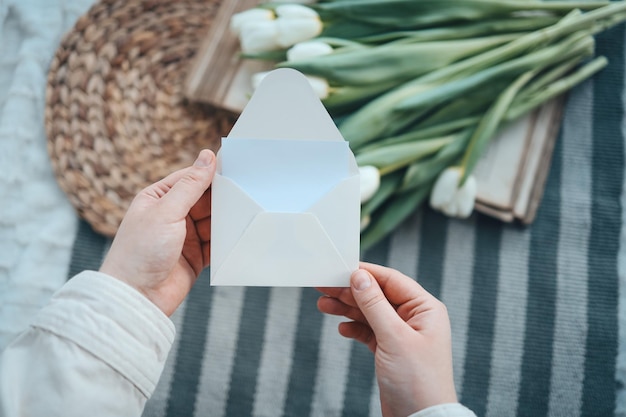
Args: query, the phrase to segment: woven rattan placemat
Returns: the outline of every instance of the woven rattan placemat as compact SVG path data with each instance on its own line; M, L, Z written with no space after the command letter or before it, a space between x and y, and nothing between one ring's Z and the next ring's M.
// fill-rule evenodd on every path
M56 178L80 216L87 220L97 232L110 236L114 234L131 200L139 190L175 170L190 164L202 148L218 149L221 137L227 135L235 119L231 114L205 106L185 102L182 92L184 80L191 61L211 22L218 5L215 0L103 0L95 4L63 39L51 64L48 80L45 119L49 153Z

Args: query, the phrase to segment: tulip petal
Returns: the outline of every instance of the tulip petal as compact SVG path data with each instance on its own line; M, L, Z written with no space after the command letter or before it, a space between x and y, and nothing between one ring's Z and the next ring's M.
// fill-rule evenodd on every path
M274 3L284 3L282 2L289 3L308 4L312 4L316 2L316 0L273 0Z
M443 205L440 210L445 214L450 217L456 217L458 214L458 205L456 200L452 199L451 201L447 202L447 204Z
M430 204L434 209L439 209L453 201L457 188L460 177L460 170L457 168L448 168L442 172L436 181L430 196Z
M286 48L300 42L306 41L315 37L321 33L322 29L322 22L317 18L306 18L299 17L295 18L279 18L274 21L277 23L278 32L276 40L281 47Z
M256 90L256 89L262 81L270 72L271 71L265 71L261 72L258 72L253 74L251 78L252 87Z
M371 222L371 216L369 215L365 215L367 216L362 217L360 223L360 231L362 231L366 229L369 225Z
M360 182L361 204L362 204L370 200L375 194L378 190L380 186L380 172L376 167L372 166L364 166L359 168L360 178Z
M324 78L313 76L306 76L307 80L318 97L323 100L328 97L329 93L329 87L328 83Z
M475 200L477 191L477 186L476 182L475 177L469 176L466 180L463 186L457 192L456 200L457 202L458 212L457 216L461 218L466 218L470 216L473 210L475 204Z
M306 41L304 42L300 42L296 44L287 51L287 61L295 61L308 59L314 57L321 56L329 54L333 52L333 48L328 44L324 42L318 41Z
M297 4L286 4L284 5L279 5L275 10L277 16L287 18L314 18L318 19L320 17L316 11L309 7Z
M248 23L254 22L265 21L273 20L275 18L274 14L271 10L259 8L252 8L235 14L231 17L230 24L230 30L239 35L240 35L242 27Z
M256 53L274 50L279 48L277 41L278 31L278 27L275 20L270 21L247 22L241 27L240 40L242 51L245 53Z

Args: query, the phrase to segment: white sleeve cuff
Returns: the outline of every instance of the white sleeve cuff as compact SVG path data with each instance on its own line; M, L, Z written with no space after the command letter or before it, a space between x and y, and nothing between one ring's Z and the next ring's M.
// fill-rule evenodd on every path
M32 325L70 340L106 363L136 386L146 397L150 397L156 387L175 336L175 329L171 320L150 301L135 289L117 279L103 273L92 271L86 271L77 275L62 287L52 298L49 304L41 310Z
M476 417L476 415L469 409L459 403L449 403L445 404L441 404L429 407L418 412L412 414L407 417Z

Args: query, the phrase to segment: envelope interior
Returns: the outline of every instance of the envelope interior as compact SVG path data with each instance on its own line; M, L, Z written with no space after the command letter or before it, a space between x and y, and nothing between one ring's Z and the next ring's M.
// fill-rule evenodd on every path
M350 161L351 153L346 141L269 140L247 139L232 139L224 138L220 149L221 175L230 179L246 190L253 199L266 210L276 212L300 212L307 209L341 180L350 176Z

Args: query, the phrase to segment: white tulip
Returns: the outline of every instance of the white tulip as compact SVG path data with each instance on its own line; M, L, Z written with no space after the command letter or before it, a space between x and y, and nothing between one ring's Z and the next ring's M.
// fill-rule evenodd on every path
M287 56L287 61L294 61L303 60L311 58L325 55L329 54L333 52L333 48L328 44L324 42L318 41L306 41L295 44L294 46L287 50L286 54Z
M330 89L328 83L324 78L313 76L305 76L311 87L318 97L318 98L323 99L328 97ZM271 71L266 71L264 72L257 72L251 76L251 82L253 89L259 88L257 87L267 75Z
M322 24L319 18L301 17L291 17L287 18L279 17L276 21L278 28L278 33L277 42L281 47L286 48L300 42L306 41L319 35L322 30Z
M330 90L327 80L321 77L313 76L306 76L307 80L318 97L318 98L322 100L328 97Z
M370 215L366 215L362 217L360 223L360 230L361 232L367 228L371 222L371 217Z
M318 0L273 0L273 3L287 3L306 4L312 4L316 2Z
M262 72L258 72L253 74L251 78L251 81L253 89L256 89L262 81L271 71L264 71Z
M275 19L270 21L249 21L242 25L240 29L240 40L242 51L245 53L255 53L269 51L279 49L280 45L278 43L278 26Z
M275 16L271 10L260 8L252 8L239 13L234 14L231 18L230 24L230 28L235 34L240 35L243 26L251 22L268 21L274 20Z
M285 4L277 7L275 13L267 9L255 8L236 14L231 18L230 24L231 30L239 36L241 46L244 53L259 53L289 47L295 44L315 37L321 33L323 25L316 11L308 7L297 4Z
M467 218L472 212L474 207L477 190L477 186L475 178L470 175L466 180L462 187L458 188L462 175L462 170L458 167L450 167L443 171L435 183L430 198L430 204L433 208L441 211L445 214L452 217Z
M368 166L359 167L360 179L360 186L361 204L362 204L370 200L375 194L378 190L380 186L380 172L375 166L367 165Z
M316 11L309 7L298 4L284 4L276 7L275 11L276 15L282 18L314 18L319 20L319 16Z

